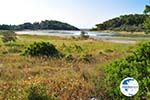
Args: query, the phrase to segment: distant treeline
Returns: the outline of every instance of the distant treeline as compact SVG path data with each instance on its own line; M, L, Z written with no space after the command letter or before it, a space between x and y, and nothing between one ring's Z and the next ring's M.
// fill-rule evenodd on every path
M94 27L92 30L106 30L121 31L128 31L132 32L137 31L144 31L144 22L146 18L148 15L140 14L132 14L128 15L125 15L111 19L100 24L97 24L95 29Z
M73 26L66 23L61 22L52 20L45 20L45 21L30 23L26 23L18 25L4 25L6 24L0 25L0 30L36 30L40 29L43 30L47 29L58 30L79 30L79 29Z

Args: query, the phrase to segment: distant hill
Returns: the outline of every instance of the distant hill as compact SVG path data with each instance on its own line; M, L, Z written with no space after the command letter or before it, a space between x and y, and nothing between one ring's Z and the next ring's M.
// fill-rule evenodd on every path
M106 30L121 31L132 31L130 32L135 31L144 31L144 26L143 26L146 16L147 16L149 15L139 14L132 14L128 15L125 15L111 19L100 24L97 24L95 29L94 27L92 30Z
M30 23L26 23L18 25L3 25L5 24L1 25L0 26L0 30L40 30L38 29L43 30L48 30L46 29L55 30L79 30L79 29L69 24L57 21L51 20L45 20L45 21Z

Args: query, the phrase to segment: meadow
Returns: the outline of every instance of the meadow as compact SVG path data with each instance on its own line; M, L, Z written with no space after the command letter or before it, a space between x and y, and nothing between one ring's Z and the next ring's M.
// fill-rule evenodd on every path
M112 43L107 41L90 39L65 38L53 36L21 35L17 35L17 38L16 42L3 43L0 39L0 100L28 100L31 92L30 89L34 86L41 87L45 87L46 93L52 98L49 100L87 100L92 97L100 97L105 95L105 90L102 89L98 81L103 78L103 67L111 62L120 58L123 58L130 54L136 48L137 44L130 44ZM59 51L65 55L64 57L59 59L53 58L35 57L25 56L21 55L25 48L31 44L35 42L41 42L41 41L53 43Z

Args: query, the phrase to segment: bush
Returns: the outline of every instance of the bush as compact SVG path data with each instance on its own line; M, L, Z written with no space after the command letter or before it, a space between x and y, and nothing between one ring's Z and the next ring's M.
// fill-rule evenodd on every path
M8 32L3 32L2 42L3 40L3 42L16 41L17 37L16 39L16 35L15 32L11 31L6 31Z
M71 54L65 56L66 61L71 62L75 59L74 58Z
M88 39L89 37L89 36L86 32L82 31L80 35L80 38L83 39Z
M149 34L150 32L150 16L148 16L145 20L144 25L144 29L146 30L144 30L146 34Z
M73 44L69 46L66 46L64 43L61 48L63 51L71 54L72 53L80 53L84 50L83 49L80 45Z
M88 54L84 54L86 55L82 55L79 60L80 61L86 63L91 63L95 62L95 60L93 56L94 55Z
M41 85L37 85L39 86L31 86L29 90L28 100L59 100L55 97L51 96L49 96L47 90L45 89L47 88Z
M111 49L107 49L103 52L109 53L113 53L114 51Z
M104 81L107 87L105 87L107 91L109 98L115 98L115 100L123 100L130 99L126 97L120 92L120 88L119 87L121 82L124 78L131 77L135 78L138 82L140 87L139 92L133 97L130 98L133 100L139 100L143 98L147 98L147 100L150 96L150 76L150 42L146 42L141 44L137 50L136 49L132 55L127 57L127 58L116 61L112 63L105 68L105 79Z
M62 56L58 50L56 49L54 45L49 43L50 42L37 42L39 43L36 42L32 44L28 47L26 49L23 53L23 55L32 56L48 57L58 57Z

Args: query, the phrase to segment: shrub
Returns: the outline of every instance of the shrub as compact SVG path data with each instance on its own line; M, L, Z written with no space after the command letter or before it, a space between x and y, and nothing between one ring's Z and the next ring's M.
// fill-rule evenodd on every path
M31 56L35 56L48 57L58 57L62 56L58 50L56 49L54 45L49 43L50 42L37 42L39 43L36 42L32 44L28 47L26 49L23 53L23 55Z
M39 86L31 86L29 90L28 100L58 100L56 97L50 96L48 94L46 87L41 85L37 85Z
M83 39L88 39L89 37L89 36L86 32L82 31L80 35L80 38Z
M73 44L69 46L66 46L64 43L61 48L62 50L66 52L71 54L72 53L80 53L84 50L83 49L80 45Z
M91 63L95 62L95 60L93 56L94 55L88 54L84 54L86 55L82 55L79 60L80 61L86 63Z
M71 62L75 59L74 58L71 54L65 56L66 61Z
M140 88L139 92L133 97L130 99L134 100L138 100L143 98L147 98L148 99L150 95L150 77L150 42L146 42L141 44L137 50L135 50L133 54L124 59L119 60L112 63L105 68L105 77L104 84L107 84L105 88L106 88L108 94L107 95L111 98L115 98L115 100L125 100L130 98L125 97L120 91L119 87L121 82L124 78L131 77L135 78L138 81Z
M6 31L8 32L3 32L2 42L3 40L3 42L16 41L17 37L16 39L16 35L15 32L11 31Z
M114 51L111 49L107 49L103 52L109 53L113 53Z
M83 51L82 47L78 45L75 44L73 48L76 50L73 50L79 53Z
M146 30L144 30L146 34L149 34L150 32L150 16L148 16L145 20L144 25L144 29Z

